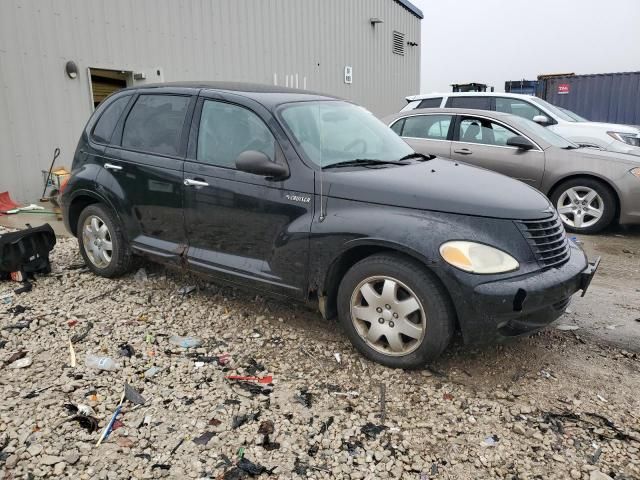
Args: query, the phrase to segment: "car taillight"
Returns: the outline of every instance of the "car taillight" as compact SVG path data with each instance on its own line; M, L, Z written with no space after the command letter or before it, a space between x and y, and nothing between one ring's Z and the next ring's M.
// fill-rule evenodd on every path
M70 179L70 175L69 175L64 178L60 184L59 192L61 195L64 191L66 187L66 186Z

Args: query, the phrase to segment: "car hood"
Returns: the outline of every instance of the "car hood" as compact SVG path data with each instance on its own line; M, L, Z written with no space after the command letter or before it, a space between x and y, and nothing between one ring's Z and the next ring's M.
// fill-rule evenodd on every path
M573 126L578 126L585 129L590 129L602 131L608 131L638 135L640 135L640 129L633 126L627 125L606 123L594 122L575 122L570 124Z
M602 161L608 161L618 163L622 165L628 166L631 168L640 166L640 157L636 155L603 150L595 148L563 149L552 147L556 150L562 151L567 157L578 159L585 159Z
M384 205L468 215L510 219L537 219L547 217L552 211L551 204L544 195L535 189L521 182L491 171L446 159L437 158L427 161L398 167L394 166L386 168L359 168L351 170L324 170L323 179L327 196Z

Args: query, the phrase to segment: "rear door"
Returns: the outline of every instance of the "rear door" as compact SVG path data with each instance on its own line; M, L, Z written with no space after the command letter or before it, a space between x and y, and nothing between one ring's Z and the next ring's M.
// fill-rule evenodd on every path
M450 157L451 138L454 114L416 114L399 119L390 126L399 135L416 151L427 155L431 154L444 157Z
M313 184L313 172L307 169L300 171L292 168L293 151L282 131L266 109L246 98L231 94L206 93L198 100L184 174L185 218L189 245L187 260L193 268L209 273L216 273L229 281L252 282L254 287L303 299L306 295L309 236L314 207ZM288 164L291 171L289 178L277 181L235 169L235 161L238 155L247 150L258 150L279 163Z
M537 146L530 150L524 150L506 145L508 139L521 134L514 129L501 122L486 117L470 115L460 115L457 120L454 130L454 140L451 145L451 158L489 169L520 180L537 188L541 185L545 164L544 152Z
M188 125L197 97L184 89L160 88L143 90L136 97L117 128L110 146L106 148L103 168L97 182L100 187L109 191L134 249L161 257L169 261L179 262L181 252L186 248L186 236L184 225L182 190L184 158L188 137Z

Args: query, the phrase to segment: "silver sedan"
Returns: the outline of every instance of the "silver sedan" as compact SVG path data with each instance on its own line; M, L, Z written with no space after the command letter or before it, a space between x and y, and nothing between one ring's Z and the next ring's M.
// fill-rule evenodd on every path
M510 114L469 109L416 109L389 116L383 120L417 152L445 157L493 170L522 181L540 190L550 198L568 230L583 233L596 233L616 220L621 224L640 224L640 157L583 147L574 144L532 121Z

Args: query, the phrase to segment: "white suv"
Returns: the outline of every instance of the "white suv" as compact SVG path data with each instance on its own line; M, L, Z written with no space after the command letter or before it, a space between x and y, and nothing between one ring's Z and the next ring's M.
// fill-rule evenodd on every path
M636 155L640 156L640 129L626 125L591 122L570 111L555 106L537 97L519 94L488 92L462 92L454 93L417 95L405 97L408 103L401 111L405 111L420 108L467 108L496 111L514 114L534 121L548 128L563 137L577 144L597 147L605 150Z

